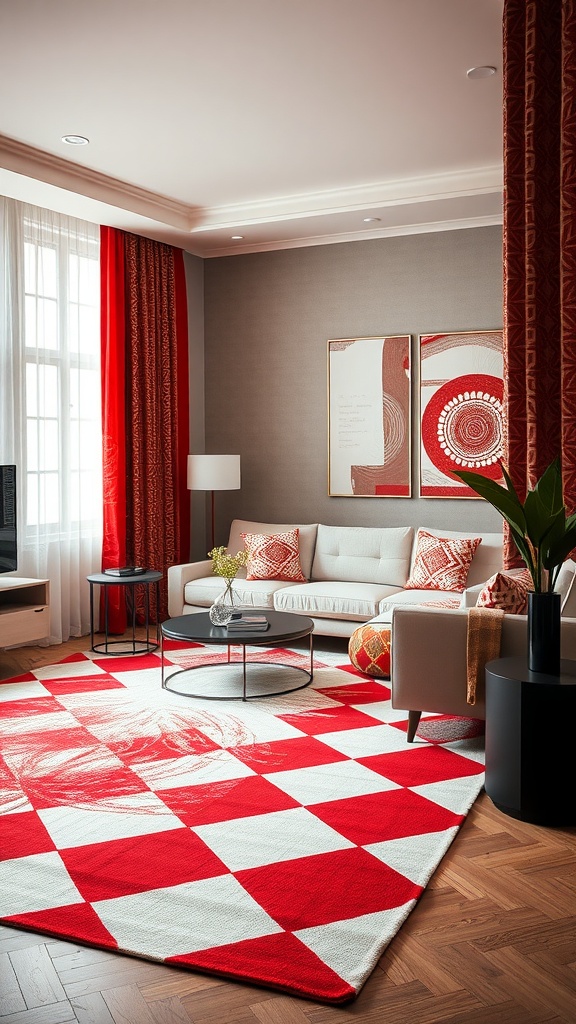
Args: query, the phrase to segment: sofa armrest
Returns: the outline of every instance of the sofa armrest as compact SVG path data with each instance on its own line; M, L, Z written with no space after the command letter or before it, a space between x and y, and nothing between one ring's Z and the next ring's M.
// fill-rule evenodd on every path
M391 698L394 709L456 715L477 718L485 718L484 688L479 686L475 705L466 702L467 680L467 630L468 608L447 609L400 606L394 609L392 621L391 665ZM527 655L527 615L505 614L503 618L500 655L504 657ZM562 617L561 622L561 658L576 660L576 618Z
M184 589L187 583L195 579L199 579L213 575L213 567L211 558L201 561L172 566L168 568L167 576L168 588L168 613L170 617L176 617L183 614L184 604Z
M460 606L461 609L467 609L476 606L478 598L486 583L481 583L467 588L463 591Z
M467 684L467 631L468 613L466 608L446 609L398 607L393 611L391 654L391 698L394 709L421 711L484 718L485 712L483 691L478 693L476 705L468 705L466 700Z

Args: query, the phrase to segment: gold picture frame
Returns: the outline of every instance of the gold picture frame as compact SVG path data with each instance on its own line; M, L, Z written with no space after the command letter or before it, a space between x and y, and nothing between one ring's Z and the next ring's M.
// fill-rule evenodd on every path
M503 453L503 330L479 330L419 335L419 354L420 498L482 498L451 473L451 469L467 469L482 473L499 483L503 483L500 463Z
M370 497L411 497L411 335L386 336L333 339L328 341L328 495L333 496Z

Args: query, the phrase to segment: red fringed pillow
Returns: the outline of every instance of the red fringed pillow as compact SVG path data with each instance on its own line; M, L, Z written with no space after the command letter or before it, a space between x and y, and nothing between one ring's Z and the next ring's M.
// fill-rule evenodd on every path
M533 586L530 573L527 571L513 576L498 572L489 579L478 597L477 606L501 610L509 614L522 614L526 612L528 600L528 592Z
M477 548L482 538L440 538L421 529L418 533L416 554L409 580L405 583L405 589L453 591L463 592L466 587L467 578L471 562Z
M299 560L299 528L284 533L273 535L241 534L248 552L246 580L280 580L290 582L306 582Z

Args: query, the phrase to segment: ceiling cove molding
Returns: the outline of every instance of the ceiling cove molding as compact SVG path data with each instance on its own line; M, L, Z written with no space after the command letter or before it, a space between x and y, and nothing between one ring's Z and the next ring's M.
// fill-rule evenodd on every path
M283 197L227 206L204 208L201 222L192 228L192 233L287 220L291 220L318 215L331 215L348 211L367 210L485 194L501 194L503 185L503 174L502 165L466 171L405 180L367 184L340 189Z
M470 228L502 226L502 215L485 215L480 216L397 226L352 232L344 232L338 235L332 234L324 236L311 236L252 244L219 247L198 254L205 259L262 252L346 242L370 240L375 238L396 237L423 233L442 232Z
M501 194L503 173L501 165L403 180L366 184L340 189L280 197L240 204L201 208L185 204L29 146L9 137L0 135L0 166L22 175L148 218L192 234L239 227L357 211L374 211L388 207L485 194ZM287 241L286 246L323 243L307 241Z
M14 139L0 135L0 165L6 169L26 176L149 218L188 232L198 220L198 212L195 208L93 170L57 156L24 144Z

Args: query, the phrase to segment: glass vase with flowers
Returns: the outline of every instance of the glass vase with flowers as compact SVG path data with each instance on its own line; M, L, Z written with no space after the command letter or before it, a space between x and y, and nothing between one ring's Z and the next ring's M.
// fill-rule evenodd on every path
M208 552L208 557L212 558L213 573L223 578L225 582L224 588L216 598L209 610L209 618L213 625L222 626L229 623L236 608L236 598L232 584L240 567L246 565L248 558L247 550L239 551L234 555L230 554L224 546L218 546Z

